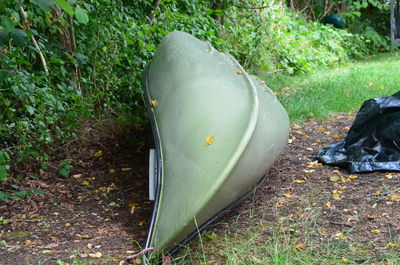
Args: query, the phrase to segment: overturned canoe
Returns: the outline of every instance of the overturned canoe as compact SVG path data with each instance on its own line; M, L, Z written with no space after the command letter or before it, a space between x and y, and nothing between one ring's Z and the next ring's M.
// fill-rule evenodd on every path
M155 203L146 246L154 248L152 255L157 255L176 249L236 202L252 191L263 178L287 143L289 124L286 112L269 89L258 79L248 75L234 59L217 51L208 43L197 39L189 34L181 32L172 32L163 39L152 62L146 70L143 77L146 104L149 112L155 140L158 165L157 173Z

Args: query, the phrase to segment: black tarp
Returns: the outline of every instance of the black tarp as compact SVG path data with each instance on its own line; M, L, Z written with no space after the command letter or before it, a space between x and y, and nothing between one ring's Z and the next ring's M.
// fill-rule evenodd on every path
M352 126L343 142L331 145L320 149L317 155L318 160L324 164L341 167L353 172L390 171L400 171L400 91L390 96L374 98L364 102L358 113Z

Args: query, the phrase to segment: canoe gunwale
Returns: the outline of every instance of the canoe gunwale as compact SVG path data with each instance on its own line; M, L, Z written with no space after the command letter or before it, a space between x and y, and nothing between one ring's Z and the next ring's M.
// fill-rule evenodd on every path
M155 196L154 204L152 213L152 217L150 223L145 247L146 249L151 247L151 240L153 235L155 223L157 215L160 202L161 195L162 181L162 175L163 169L162 162L161 149L160 138L158 132L158 127L156 122L154 110L148 103L151 100L148 92L147 73L147 68L146 68L142 77L142 80L145 85L145 90L144 88L145 95L148 99L145 99L145 104L150 120L152 131L153 138L155 146L157 165L157 170Z

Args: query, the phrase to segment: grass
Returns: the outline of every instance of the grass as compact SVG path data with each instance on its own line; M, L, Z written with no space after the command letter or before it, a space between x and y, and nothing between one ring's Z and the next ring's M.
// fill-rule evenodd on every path
M285 219L278 222L260 224L258 219L250 217L245 225L239 222L230 225L221 237L211 231L203 233L200 237L202 239L191 243L172 264L197 264L206 265L211 264L244 265L250 264L261 265L267 264L276 265L284 265L301 264L305 265L320 264L400 264L400 258L398 249L387 249L374 256L374 244L359 244L353 241L340 238L316 236L324 229L317 225L318 212L313 220L303 221L296 221ZM343 231L343 235L348 234ZM397 241L393 243L399 245Z
M263 78L276 94L283 105L286 109L292 122L298 122L312 118L327 118L329 114L336 113L352 112L358 110L362 103L366 100L371 98L390 95L400 90L400 52L383 54L342 67L334 69L326 69L310 75L306 75L298 77L286 77L281 75L269 76L264 76Z

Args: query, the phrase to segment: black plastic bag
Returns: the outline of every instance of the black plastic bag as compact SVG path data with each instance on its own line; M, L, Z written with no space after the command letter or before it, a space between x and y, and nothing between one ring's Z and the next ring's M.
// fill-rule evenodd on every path
M356 117L356 118L344 141L336 144L325 147L319 150L317 156L318 160L324 164L341 167L353 172L390 171L400 171L400 91L390 96L371 99L364 102Z

